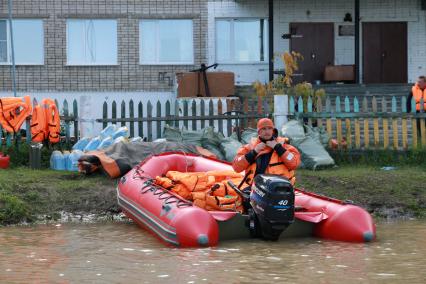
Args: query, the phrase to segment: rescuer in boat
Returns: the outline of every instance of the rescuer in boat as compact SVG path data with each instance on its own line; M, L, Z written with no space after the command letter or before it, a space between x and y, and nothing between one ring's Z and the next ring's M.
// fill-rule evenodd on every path
M232 165L233 169L237 172L245 171L244 182L251 185L255 176L259 174L273 174L280 175L288 179L293 186L296 180L295 175L295 171L300 163L300 153L296 148L287 143L288 139L283 137L278 137L278 132L270 118L263 118L258 121L257 126L258 137L254 139L248 144L241 147L238 151L236 156L233 161Z

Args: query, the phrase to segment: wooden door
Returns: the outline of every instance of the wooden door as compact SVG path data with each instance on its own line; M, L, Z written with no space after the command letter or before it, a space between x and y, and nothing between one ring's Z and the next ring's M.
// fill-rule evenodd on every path
M362 29L363 35L363 83L407 83L407 24L404 22L381 22L379 23L363 23Z
M316 80L323 81L325 66L334 64L334 23L290 23L290 29L291 36L290 45L290 50L292 51L299 52L304 58L304 60L299 61L299 70L295 72L294 83L305 81L313 83Z

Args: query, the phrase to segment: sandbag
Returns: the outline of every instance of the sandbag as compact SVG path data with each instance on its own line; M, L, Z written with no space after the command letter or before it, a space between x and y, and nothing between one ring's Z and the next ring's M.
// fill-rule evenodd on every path
M213 127L205 127L201 142L202 143L202 147L210 151L216 155L218 159L223 160L225 159L225 157L221 150L220 146L221 142L224 138L223 134L219 132L215 132Z
M229 137L225 138L221 141L221 149L225 157L226 162L227 161L232 162L238 150L243 144L236 139L235 134L234 134Z
M312 127L308 125L304 125L306 135L311 137L316 141L324 146L327 146L329 142L330 138L330 137L326 131L323 127Z
M168 141L173 142L177 142L181 143L183 140L181 130L177 128L172 127L167 124L164 126L163 133L163 138L164 138Z
M334 166L334 161L322 144L316 141L310 136L305 137L300 139L293 139L291 144L297 147L301 154L302 163L304 168L315 170L320 168L324 168Z
M187 144L199 146L201 147L202 145L202 139L204 130L194 131L183 129L181 132L182 138L182 142Z
M251 142L252 138L256 138L258 135L258 133L256 129L252 128L248 128L244 130L241 135L241 142L245 144L249 144Z
M297 120L290 120L286 124L285 123L281 129L281 135L290 139L290 143L293 139L296 140L301 139L305 137L305 130L302 123Z

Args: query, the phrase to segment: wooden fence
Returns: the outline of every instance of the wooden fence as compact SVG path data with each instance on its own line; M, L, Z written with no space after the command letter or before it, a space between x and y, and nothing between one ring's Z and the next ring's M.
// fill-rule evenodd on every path
M330 136L337 139L338 143L348 148L361 149L376 148L400 150L406 150L410 148L426 147L426 139L425 122L426 114L422 111L417 114L414 99L410 102L411 108L411 112L407 114L407 101L405 97L394 97L384 96L380 98L372 97L363 97L360 103L357 97L345 97L343 100L338 96L332 101L328 96L325 101L320 98L314 103L311 98L304 101L300 98L295 98L291 97L289 100L289 116L302 119L310 125L317 125L325 128Z
M212 126L218 131L222 133L226 136L230 136L235 130L239 136L240 130L250 127L255 127L257 119L266 116L272 116L271 101L265 100L261 98L258 100L253 100L234 98L220 98L204 99L199 98L195 99L178 99L172 102L168 101L162 103L159 101L153 103L149 101L145 104L140 101L136 104L133 100L129 100L128 106L123 100L120 104L120 115L118 109L117 102L113 101L109 106L105 101L103 104L103 118L95 120L103 124L103 129L110 123L119 124L122 126L128 126L131 137L137 136L144 137L149 141L162 137L163 128L165 124L178 128L185 128L189 130L199 130L208 126Z
M324 127L330 136L340 142L345 140L345 147L356 149L366 149L370 148L404 150L412 148L426 147L425 112L416 113L414 100L411 101L411 112L407 114L406 97L364 97L360 100L356 97L343 97L337 96L332 98L328 97L313 102L311 98L304 101L300 98L289 97L288 117L303 120L310 125ZM112 123L129 127L130 137L140 136L145 137L150 141L161 138L163 129L166 123L173 127L186 128L190 130L199 130L207 126L212 126L226 136L230 136L234 132L238 133L249 126L255 128L257 119L263 117L272 117L274 101L270 98L260 98L255 100L232 98L190 99L186 98L163 102L138 101L103 103L103 117L95 120L104 127ZM60 109L63 128L64 141L69 143L72 138L79 139L78 110L77 100L72 101L72 113L68 101L64 100ZM0 138L10 146L12 142L12 135L3 136L0 130ZM30 143L29 120L26 122L26 142ZM18 134L17 140L22 141Z

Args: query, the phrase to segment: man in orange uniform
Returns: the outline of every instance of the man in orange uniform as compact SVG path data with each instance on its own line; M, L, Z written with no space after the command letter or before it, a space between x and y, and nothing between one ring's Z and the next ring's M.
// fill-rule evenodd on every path
M407 112L411 112L411 101L413 96L416 104L416 112L420 112L421 108L422 109L426 112L426 77L424 76L419 76L417 81L415 85L413 86L409 95L407 99ZM423 104L424 102L423 108L420 104L420 101L422 97L423 99Z
M257 125L258 137L239 149L235 158L232 164L233 168L236 172L241 172L245 170L246 175L245 180L246 183L251 185L255 176L258 174L275 174L280 175L286 178L294 185L295 181L295 169L300 165L300 154L296 148L286 143L286 139L282 137L277 137L278 132L275 128L271 119L263 118L259 120Z

